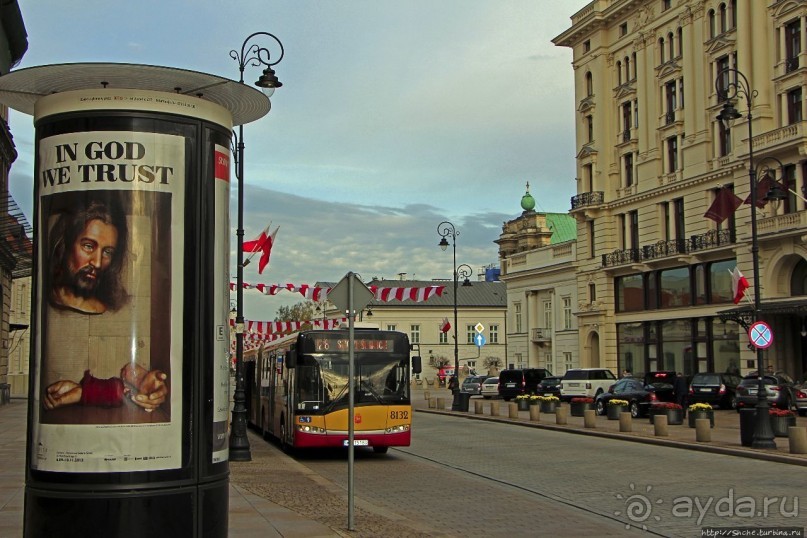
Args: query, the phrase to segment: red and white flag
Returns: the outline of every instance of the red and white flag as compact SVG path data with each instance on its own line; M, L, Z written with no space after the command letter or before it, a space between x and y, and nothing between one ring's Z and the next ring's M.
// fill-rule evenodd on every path
M739 303L744 296L745 292L750 286L748 281L741 272L738 267L735 266L734 270L728 270L732 276L732 285L733 301L735 304Z
M446 333L451 329L451 325L447 317L443 319L443 320L440 327L441 332Z
M269 235L265 235L269 228L269 227L262 231L258 239L251 241L243 242L243 251L253 253L262 252L259 262L258 271L260 275L269 262L271 251L279 226ZM253 256L251 256L242 264L245 266L249 263Z

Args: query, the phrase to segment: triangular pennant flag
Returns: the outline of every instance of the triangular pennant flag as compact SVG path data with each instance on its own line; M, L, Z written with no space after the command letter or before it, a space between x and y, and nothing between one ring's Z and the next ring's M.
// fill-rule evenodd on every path
M258 271L260 275L269 262L271 251L275 237L279 229L279 225L268 237L265 232L262 232L258 239L254 241L243 242L243 252L263 252L259 260ZM249 263L249 259L244 262L244 267Z
M736 265L734 270L728 270L732 276L732 283L733 303L738 304L744 295L746 290L750 287L749 283Z
M743 202L741 198L737 196L728 188L722 186L718 191L713 202L703 217L711 219L719 224L731 216Z

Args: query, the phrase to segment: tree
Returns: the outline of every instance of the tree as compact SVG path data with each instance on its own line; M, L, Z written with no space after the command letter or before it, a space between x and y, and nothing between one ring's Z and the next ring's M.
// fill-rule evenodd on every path
M290 306L282 306L277 309L277 314L274 321L305 321L313 319L316 305L313 301L306 301Z
M499 371L503 365L502 359L496 356L487 356L483 361L483 367L487 369L489 375L497 375Z
M441 355L442 356L431 356L429 359L429 365L437 369L439 369L448 366L453 363L446 357Z

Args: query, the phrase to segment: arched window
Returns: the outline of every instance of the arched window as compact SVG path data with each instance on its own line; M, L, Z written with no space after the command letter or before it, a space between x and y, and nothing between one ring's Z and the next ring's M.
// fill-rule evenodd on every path
M664 38L660 38L659 41L660 62L662 65L665 61L665 55Z
M668 55L671 60L675 57L674 50L674 36L672 32L670 32L667 37L668 41L668 50L669 54Z
M727 8L725 3L721 3L719 7L720 19L720 30L721 34L726 32L728 30L727 23Z
M737 27L737 5L736 0L731 0L730 4L731 28L733 29Z
M715 12L712 8L708 13L709 27L709 36L710 38L714 38L716 34L715 31L716 30L715 25Z
M633 71L631 80L636 80L637 78L637 56L635 51L632 55L633 61L632 66L633 64Z
M592 96L593 94L593 76L591 72L587 72L585 76L586 84L586 95L588 96Z
M622 65L621 61L618 61L616 65L617 72L618 76L618 85L622 85Z
M625 79L627 83L631 80L630 71L630 58L626 56L624 60L625 64Z
M683 57L683 31L681 27L679 27L677 31L678 37L678 42L677 40L678 48L678 57L681 58Z
M807 295L807 262L802 258L796 265L791 275L791 280L790 287L792 296L801 295Z

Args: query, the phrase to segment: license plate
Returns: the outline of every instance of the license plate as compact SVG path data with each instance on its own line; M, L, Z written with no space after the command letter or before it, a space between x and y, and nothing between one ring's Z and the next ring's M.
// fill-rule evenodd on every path
M748 393L754 395L752 394L757 394L757 389L755 388L751 389L750 387L748 390Z
M708 388L702 388L698 390L701 392L712 392L712 390Z
M517 385L514 383L507 383L506 386L508 388L513 388Z
M581 385L578 383L569 383L568 386L571 387L578 387Z
M356 446L369 446L369 441L365 439L354 439L353 445ZM349 440L344 440L343 442L343 446L349 446Z

